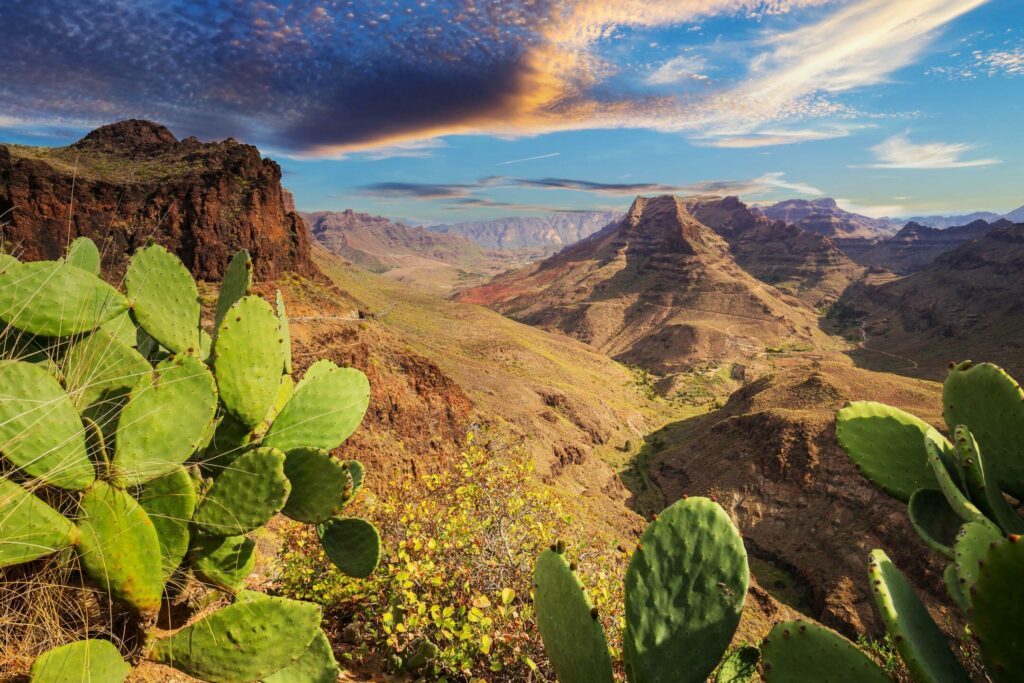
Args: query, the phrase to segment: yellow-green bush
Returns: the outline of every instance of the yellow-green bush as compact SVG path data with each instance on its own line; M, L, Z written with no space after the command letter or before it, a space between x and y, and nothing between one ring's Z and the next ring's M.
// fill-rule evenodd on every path
M452 680L482 679L499 681L551 678L535 623L531 594L531 574L535 555L557 539L565 539L595 585L588 586L616 648L621 624L621 577L625 557L620 550L587 546L571 539L586 536L572 532L572 521L558 497L536 481L528 454L493 443L483 431L468 436L459 458L444 475L429 475L386 486L380 499L355 501L354 507L380 529L386 553L380 567L368 580L354 580L335 570L315 541L315 534L301 527L289 532L281 557L280 586L285 593L321 603L342 625L352 623L359 643L350 655L355 660L383 659L388 667L399 668L425 638L438 646L440 652L420 674Z

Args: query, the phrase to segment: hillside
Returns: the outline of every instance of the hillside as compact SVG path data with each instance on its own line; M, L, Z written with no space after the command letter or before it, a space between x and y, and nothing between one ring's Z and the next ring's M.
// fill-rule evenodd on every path
M736 197L695 197L685 199L687 210L698 220L714 230L728 242L733 255L740 266L754 277L798 298L810 306L819 307L835 301L849 284L862 276L864 268L856 264L843 254L829 238L779 221L774 221L752 210Z
M152 239L176 253L198 279L219 280L231 255L243 247L252 254L256 278L267 281L288 270L309 276L315 272L309 253L312 238L298 215L285 209L288 198L280 183L282 171L276 162L263 158L255 147L228 140L206 143L192 137L178 141L166 127L147 121L131 120L100 127L68 147L50 148L0 144L0 211L5 247L27 260L57 258L72 238L90 236L102 250L105 269L115 274L123 270L126 256Z
M377 216L346 210L339 212L300 213L309 227L314 239L330 251L369 271L384 274L393 279L427 287L439 292L447 292L455 286L479 281L511 267L518 263L518 253L505 254L487 250L458 235L433 232L420 227L412 227Z
M804 230L836 239L849 239L854 238L876 239L893 234L897 230L888 218L873 218L844 210L839 207L834 199L824 198L815 200L790 199L769 206L759 207L760 212L769 218L798 226Z
M724 239L690 215L681 199L670 196L636 199L625 218L558 254L532 266L500 276L488 284L461 292L460 300L485 305L521 321L580 339L621 361L659 372L677 372L700 360L754 357L773 345L814 344L822 340L811 308L750 276L735 262Z
M849 325L860 325L866 340L865 346L905 360L897 369L910 374L940 378L948 361L969 358L999 363L1015 376L1024 373L1024 343L1020 335L1024 320L1024 223L997 229L940 256L925 268L900 279L876 286L854 286L842 298L835 309L834 320ZM884 360L869 354L864 362Z
M930 227L914 222L909 222L896 234L877 243L868 251L861 255L859 259L862 263L883 268L902 275L921 269L933 261L940 255L957 247L971 240L982 236L993 229L1013 225L1009 220L1001 219L991 223L980 219L966 224L941 229Z
M512 250L530 250L538 254L548 255L585 238L621 217L621 211L569 211L541 216L509 217L491 220L429 226L431 231L462 236L488 249Z

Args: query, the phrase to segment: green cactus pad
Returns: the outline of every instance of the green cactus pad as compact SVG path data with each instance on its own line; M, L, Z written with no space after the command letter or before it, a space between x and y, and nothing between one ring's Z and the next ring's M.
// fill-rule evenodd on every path
M126 311L104 323L99 328L116 339L124 345L135 348L137 344L138 333L137 328L132 320L129 312Z
M956 571L956 567L955 563L950 563L944 568L943 577L947 592L950 597L965 614L969 609L969 599L961 585Z
M755 683L759 680L758 667L760 660L760 650L753 646L741 646L732 651L722 662L715 677L715 683Z
M100 275L100 254L98 249L93 241L87 237L78 237L72 241L67 250L65 261L69 264L96 276Z
M954 544L954 565L961 592L970 599L973 587L977 579L981 563L991 546L1002 541L1004 537L994 525L987 521L979 521L963 525Z
M534 601L538 628L543 639L545 651L562 683L596 683L613 680L611 657L603 630L596 611L585 590L582 583L563 556L555 550L545 550L537 559L533 575Z
M279 289L276 294L276 312L279 322L281 336L283 340L284 350L284 373L288 374L292 374L292 361L291 344L289 320L285 306L285 301Z
M74 525L56 510L21 486L5 478L0 478L0 568L27 562L66 548L74 543L76 532Z
M193 521L197 528L204 534L219 536L234 536L244 534L266 523L284 506L290 491L290 484L284 473L285 455L275 448L259 448L243 454L234 460L215 480L212 486L198 505Z
M207 584L233 592L241 588L255 564L255 542L244 536L215 537L209 536L200 536L194 539L192 547L189 552L189 564L196 576Z
M268 596L251 596L221 609L168 637L157 641L148 656L158 662L172 666L194 677L213 683L234 683L260 680L296 663L302 656L319 631L321 610L315 604Z
M251 442L250 430L244 425L228 414L224 414L216 426L212 438L198 460L203 473L207 476L216 477L235 459L241 455Z
M928 464L923 439L930 426L915 416L893 407L871 401L856 401L838 411L836 419L836 434L841 445L862 474L890 495L906 503L916 490L934 487L934 477Z
M692 497L678 501L664 511L647 527L631 559L625 578L625 610L628 665L637 681L704 681L717 665L730 642L739 622L748 586L747 557L741 537L723 508L707 498Z
M16 268L4 269L0 274L0 319L20 330L45 337L65 336L89 331L125 312L129 304L124 296L97 276L63 262L40 261L18 264Z
M89 639L75 642L49 650L38 657L33 664L30 671L30 683L122 683L131 671L131 666L123 659L118 650L109 640Z
M890 679L881 668L851 642L826 627L800 619L776 624L761 646L763 675L767 683L807 683L811 681L827 681L831 683L892 683Z
M378 531L371 523L359 518L333 518L317 527L317 531L326 555L337 568L349 576L356 578L367 578L376 568L380 559L381 541Z
M139 382L142 377L151 373L152 369L147 360L133 348L124 344L103 329L99 329L76 342L68 349L61 365L64 382L73 404L81 414L99 424L107 437L113 437L121 407L129 393Z
M335 510L343 505L347 491L351 488L349 475L345 464L334 459L326 450L311 448L302 448L289 451L286 455L284 471L291 485L291 491L282 513L291 518L301 522L317 524L329 520Z
M148 334L166 348L175 353L185 352L198 353L199 343L200 306L197 286L191 275L179 259L161 246L155 244L139 250L132 256L125 278L125 284L135 320Z
M280 379L277 392L273 403L260 424L252 429L253 440L259 440L265 435L280 412L288 402L293 394L294 390L294 382L290 375L284 374L280 376Z
M249 294L252 286L252 261L249 254L245 249L236 253L229 262L224 274L215 310L214 329L218 329L229 308L243 297Z
M997 366L985 363L973 364L968 361L953 367L943 385L943 412L945 420L950 429L958 425L966 425L982 447L989 466L994 475L990 485L994 483L1018 499L1024 499L1024 460L1019 449L1024 441L1024 392L1016 381Z
M1020 536L1014 535L1007 540L995 545L986 554L971 596L972 609L971 623L978 639L983 657L988 665L988 671L996 683L1010 682L1019 683L1024 677L1024 629L1020 627L1021 611L1024 599L1024 543Z
M958 455L964 469L966 486L971 499L988 519L995 522L1007 533L1024 533L1024 521L1003 495L998 486L994 483L995 477L982 454L980 447L967 427L961 424L954 429L954 440Z
M322 630L318 630L317 634L301 656L295 663L264 679L262 683L336 683L340 674L340 670L336 661L329 641Z
M871 551L869 562L869 580L872 586L876 603L886 628L915 681L934 683L950 682L969 683L970 679L950 650L946 638L935 623L907 580L881 549Z
M156 530L160 547L162 566L162 575L165 581L181 563L188 549L190 540L189 523L194 513L197 502L195 487L189 474L182 466L177 466L171 473L150 481L140 489L138 496L139 505L146 511Z
M80 500L77 547L83 568L89 576L116 599L126 603L143 615L155 614L159 608L163 586L160 547L156 529L143 508L129 494L102 481L96 481Z
M962 520L950 507L941 491L933 489L921 489L913 494L908 505L908 514L911 522L918 534L927 545L948 559L953 559L953 545Z
M217 331L213 354L215 371L221 398L226 408L241 422L251 428L259 425L270 409L278 393L283 365L283 344L277 319L269 304L257 296L246 296L237 301L227 312Z
M964 494L950 475L946 463L951 458L955 458L953 445L934 428L929 428L925 436L924 443L934 478L952 510L966 522L981 520L986 518L981 512Z
M363 485L365 472L364 467L359 461L353 460L347 461L348 469L351 480L351 488L350 497L360 490Z
M296 386L296 388L300 387L304 384L313 380L322 375L338 370L340 368L334 362L327 359L319 359L310 365L303 374L301 379Z
M217 393L214 379L204 364L195 356L179 354L161 362L156 368L155 379L145 377L132 391L119 419L113 463L118 483L139 484L172 471L196 452L206 435L217 409Z
M330 451L339 445L357 428L369 404L369 382L361 371L351 368L337 368L322 372L312 379L303 379L295 389L293 396L273 422L264 440L264 444L287 451L302 447L314 447Z
M95 472L87 453L84 426L69 397L55 379L42 367L19 361L0 361L0 451L8 460L27 474L54 486L74 490L88 487L95 478Z

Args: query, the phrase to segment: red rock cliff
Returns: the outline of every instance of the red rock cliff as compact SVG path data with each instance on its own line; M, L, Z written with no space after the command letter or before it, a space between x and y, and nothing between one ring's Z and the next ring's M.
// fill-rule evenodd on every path
M317 271L310 258L311 235L281 186L281 168L272 160L262 158L257 148L230 139L206 144L192 137L178 141L167 128L148 121L129 120L102 127L65 148L42 148L0 144L0 225L6 250L28 260L57 258L71 239L83 235L92 238L104 253L104 267L114 274L123 271L126 256L152 239L177 253L198 279L220 280L230 257L242 247L252 254L257 280L273 279L286 270L309 276Z

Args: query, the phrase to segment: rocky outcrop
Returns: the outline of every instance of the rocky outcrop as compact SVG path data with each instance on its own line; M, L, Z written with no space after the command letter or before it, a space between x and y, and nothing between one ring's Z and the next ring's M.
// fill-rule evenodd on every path
M132 120L101 127L68 147L53 149L0 144L0 213L5 248L29 260L58 258L73 237L90 236L102 250L105 272L122 273L128 254L153 239L177 254L199 280L216 280L222 277L229 258L239 249L248 249L253 258L256 279L269 281L287 270L308 276L317 272L310 258L311 237L301 218L287 207L288 194L281 188L281 169L274 161L262 158L257 148L230 139L206 144L192 137L179 141L167 128L151 122Z
M860 256L860 262L866 265L881 267L901 275L917 271L934 261L937 257L987 233L992 229L1008 227L1014 224L1004 218L991 223L979 219L968 224L941 229L931 227L910 221L895 235L876 244L868 251Z
M840 209L835 200L828 197L815 200L790 199L765 207L760 207L759 211L772 220L778 220L795 225L801 229L835 239L865 238L870 239L877 239L893 234L897 229L888 218L873 218Z

